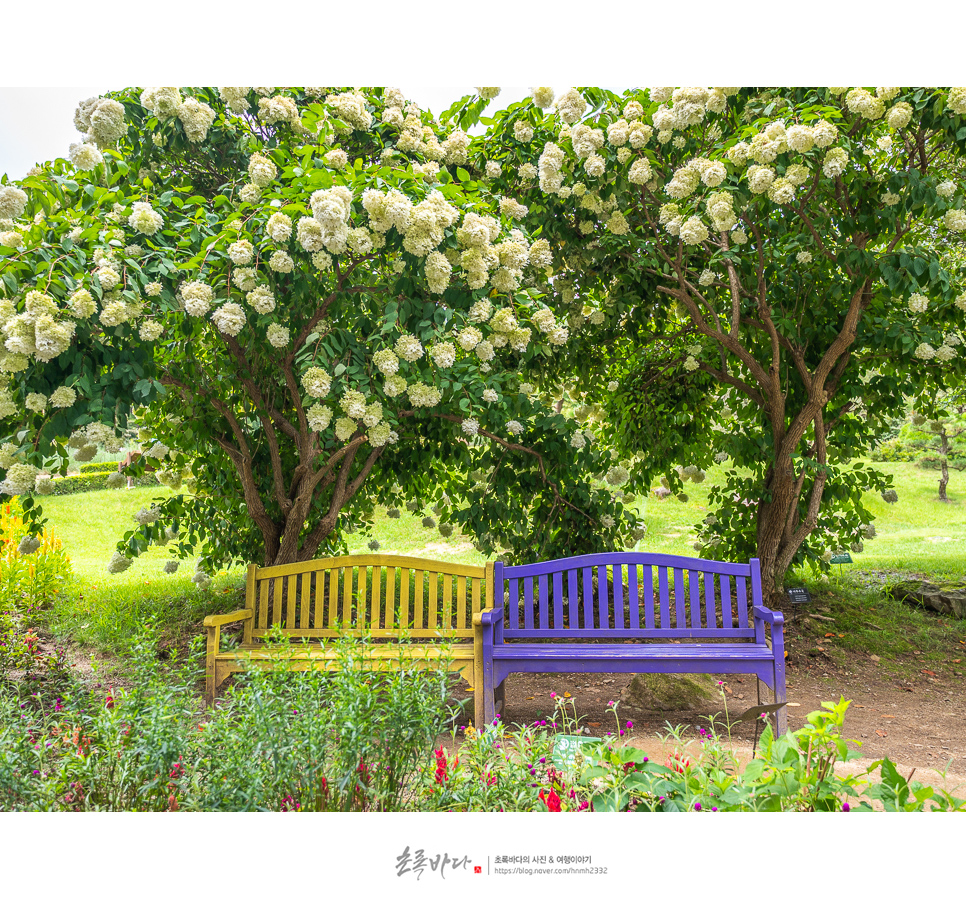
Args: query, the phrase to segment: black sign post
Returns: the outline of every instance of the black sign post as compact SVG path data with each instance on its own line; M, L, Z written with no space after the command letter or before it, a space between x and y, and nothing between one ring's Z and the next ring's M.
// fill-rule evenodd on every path
M794 604L804 604L810 602L811 598L807 588L803 587L786 588L786 592L790 600Z

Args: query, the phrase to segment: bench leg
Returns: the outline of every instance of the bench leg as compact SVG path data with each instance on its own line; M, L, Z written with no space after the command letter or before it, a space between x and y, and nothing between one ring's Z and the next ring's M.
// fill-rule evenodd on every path
M217 687L216 670L216 656L219 648L220 632L220 626L207 627L206 672L205 704L208 708L213 706Z
M776 661L773 679L775 703L786 704L787 700L785 677L784 660ZM776 726L776 737L782 737L787 731L787 705L783 705L775 712Z
M506 678L495 690L494 695L495 711L502 714L505 708L506 688Z
M479 721L476 729L481 731L494 722L496 712L494 700L493 670L491 661L484 662L483 670L483 686L476 688L481 697L477 707Z

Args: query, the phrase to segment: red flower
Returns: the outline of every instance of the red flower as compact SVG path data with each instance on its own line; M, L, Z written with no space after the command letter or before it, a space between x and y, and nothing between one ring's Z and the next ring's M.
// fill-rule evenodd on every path
M666 760L665 765L666 766L681 774L685 773L685 768L690 767L690 760L680 754L674 753Z
M448 774L447 770L448 766L446 755L442 747L435 750L436 764L435 779L436 783L441 784L445 782L448 778Z
M550 790L548 795L545 791L541 789L537 797L547 806L548 811L553 812L561 812L561 804L559 796L555 790Z

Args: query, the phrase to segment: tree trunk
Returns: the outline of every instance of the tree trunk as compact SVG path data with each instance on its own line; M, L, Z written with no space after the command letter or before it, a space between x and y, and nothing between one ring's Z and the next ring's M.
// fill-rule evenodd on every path
M949 479L948 464L949 441L946 431L944 427L940 433L941 444L939 452L941 467L941 477L939 481L939 499L944 502L949 503L946 491Z
M782 597L784 578L788 567L780 564L787 522L791 509L792 502L796 499L794 469L789 464L782 467L774 466L770 469L765 481L764 493L758 500L757 554L761 567L763 596L766 606L775 606Z

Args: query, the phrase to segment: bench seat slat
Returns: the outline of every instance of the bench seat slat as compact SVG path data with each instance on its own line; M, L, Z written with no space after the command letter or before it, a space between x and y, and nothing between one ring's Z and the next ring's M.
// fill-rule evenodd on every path
M679 659L684 660L711 659L723 662L741 660L772 660L773 656L769 648L752 643L725 643L710 645L684 644L642 644L631 646L623 643L616 645L583 645L565 646L557 644L509 643L493 647L494 659L513 659L540 662L548 660L570 660L576 664L587 660L644 659ZM723 666L720 672L725 673L727 669Z
M306 645L293 644L286 650L272 649L260 643L249 647L241 646L217 653L219 658L286 658L290 656L300 658L313 657L338 658L337 649L316 644ZM370 646L361 654L365 656L380 657L399 657L399 647L394 643ZM453 656L463 658L472 657L474 645L470 642L454 643L451 648ZM443 654L443 648L423 647L436 658ZM410 647L414 656L423 654L418 647ZM389 631L385 638L398 638L398 633ZM317 638L336 638L336 636L321 636ZM345 631L338 635L347 635Z

